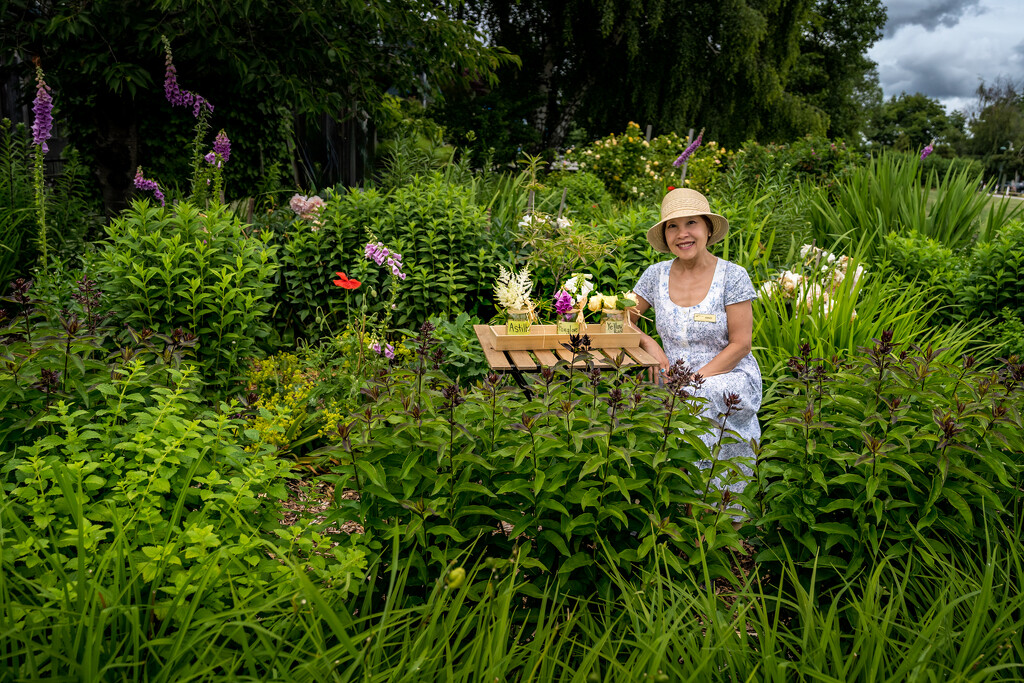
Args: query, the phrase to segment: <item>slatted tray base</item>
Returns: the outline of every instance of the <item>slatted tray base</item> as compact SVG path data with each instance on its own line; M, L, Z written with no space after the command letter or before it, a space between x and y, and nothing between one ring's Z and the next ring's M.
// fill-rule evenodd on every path
M475 325L474 329L491 369L499 371L509 371L538 372L541 368L553 366L561 360L568 362L572 361L572 354L563 348L549 349L520 349L502 350L495 348L493 331L488 325ZM612 367L611 361L624 351L623 366L652 367L658 365L658 361L639 347L638 342L632 346L611 346L591 349L591 362L597 367ZM587 361L577 360L574 367L581 368L587 365Z

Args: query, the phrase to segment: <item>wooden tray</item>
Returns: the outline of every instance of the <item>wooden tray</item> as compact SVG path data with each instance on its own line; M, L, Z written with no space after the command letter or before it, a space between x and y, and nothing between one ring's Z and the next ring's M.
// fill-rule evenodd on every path
M500 351L515 350L531 350L562 349L562 344L569 342L569 335L556 333L557 325L543 325L533 324L528 335L508 335L505 326L488 326L493 339L493 348ZM640 347L641 332L632 324L626 321L625 326L628 331L618 334L607 334L601 331L603 328L601 324L590 324L580 333L589 336L592 348L609 348Z

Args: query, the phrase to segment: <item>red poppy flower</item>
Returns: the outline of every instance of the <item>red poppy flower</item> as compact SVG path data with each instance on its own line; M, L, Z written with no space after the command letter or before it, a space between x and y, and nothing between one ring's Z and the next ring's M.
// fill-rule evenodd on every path
M336 274L340 278L332 281L334 285L347 289L355 289L361 286L361 282L354 279L349 279L344 272L336 272Z
M673 186L668 186L667 189L669 191L671 191L675 189L675 187Z

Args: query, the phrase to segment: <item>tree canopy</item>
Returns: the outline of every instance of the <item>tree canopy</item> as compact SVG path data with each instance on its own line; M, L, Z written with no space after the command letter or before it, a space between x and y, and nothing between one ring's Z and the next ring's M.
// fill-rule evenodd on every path
M487 45L480 32L424 0L371 0L359 3L303 0L282 4L267 0L215 3L162 0L152 3L106 0L84 3L68 0L40 3L30 0L7 0L0 15L0 55L2 62L25 70L31 59L38 59L47 73L72 141L94 160L109 209L122 202L148 136L187 139L190 122L186 111L170 112L162 93L164 69L161 34L171 39L179 79L187 89L200 93L215 105L214 129L233 117L241 127L235 134L242 162L257 168L260 137L280 138L280 120L285 113L323 113L342 118L374 111L387 90L435 97L443 88L476 81L494 84L497 67L516 61L502 48Z
M783 141L811 133L824 134L829 130L849 134L859 121L859 105L850 103L858 89L869 87L873 65L863 54L878 37L886 16L879 0L705 0L681 3L668 0L538 0L530 3L507 0L466 0L465 15L489 29L495 41L522 57L522 70L502 69L496 91L465 91L460 98L450 98L442 119L458 133L494 134L497 147L511 126L526 122L532 127L537 148L562 145L576 125L592 136L622 130L629 119L660 132L705 126L710 137L732 146L750 138ZM506 126L495 123L503 111L506 115Z
M868 122L867 137L870 142L882 146L891 146L901 150L919 150L932 142L955 145L963 141L965 120L962 114L948 115L940 102L921 93L902 93L889 99L872 112Z

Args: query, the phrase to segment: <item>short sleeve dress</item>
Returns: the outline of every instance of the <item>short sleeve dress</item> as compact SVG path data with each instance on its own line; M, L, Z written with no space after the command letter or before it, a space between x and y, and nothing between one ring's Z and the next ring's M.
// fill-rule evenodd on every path
M635 292L651 304L655 313L657 330L670 364L682 359L694 372L703 367L729 344L725 306L757 298L748 273L743 267L718 258L710 288L704 299L695 306L687 307L676 305L669 297L669 274L673 260L659 262L647 268L634 288ZM733 392L741 397L740 411L728 418L726 427L739 442L724 445L719 457L723 459L740 458L739 466L746 476L752 476L753 452L750 445L750 439L760 439L761 432L757 416L762 397L762 383L760 369L752 353L748 353L732 371L707 378L696 394L708 400L702 413L716 422L725 411L724 396ZM719 429L701 437L710 449L720 439ZM733 492L741 492L745 486L745 481L724 487ZM711 467L711 462L703 462L699 465L705 469Z

